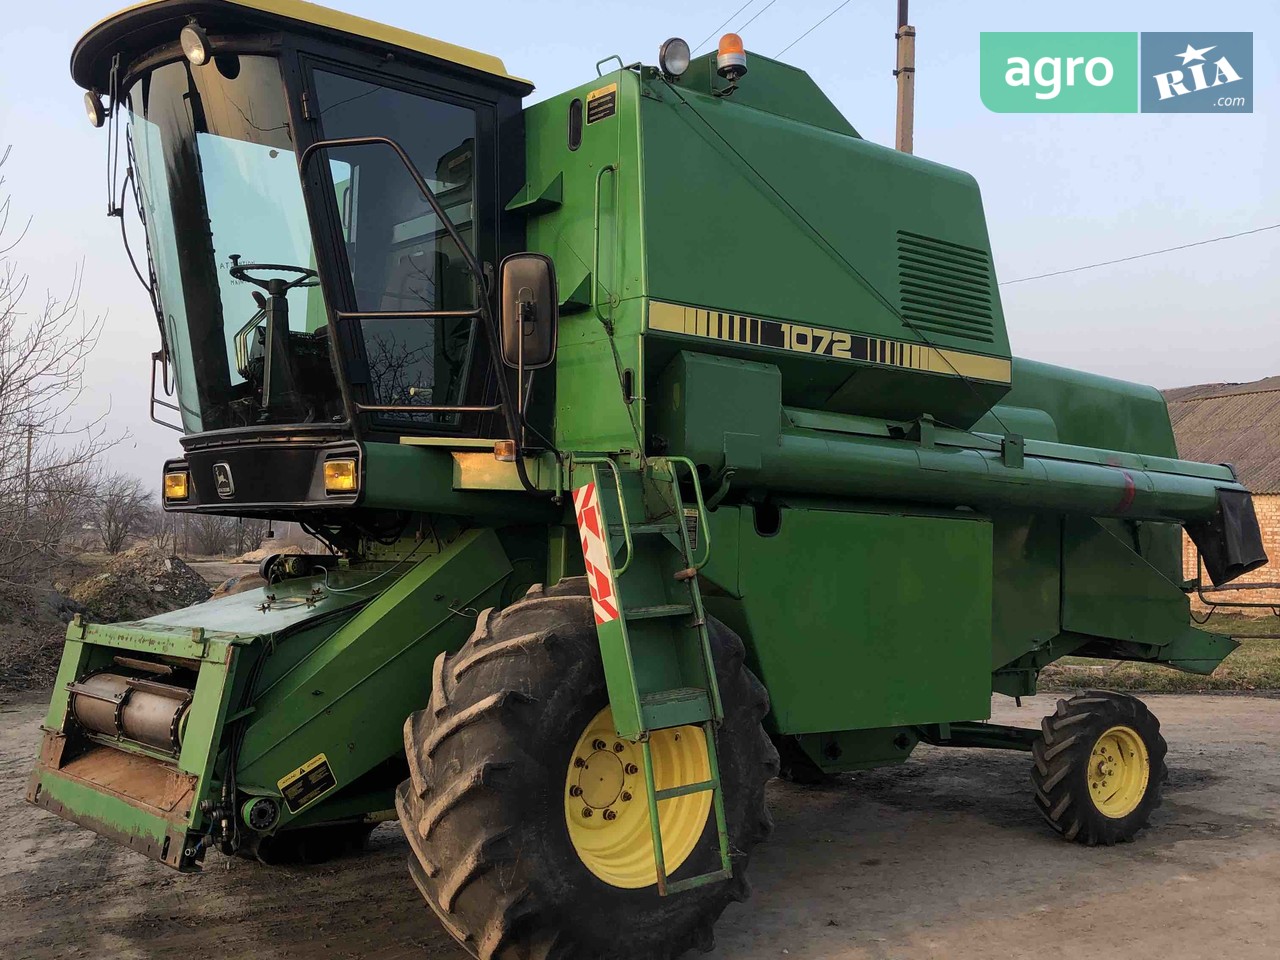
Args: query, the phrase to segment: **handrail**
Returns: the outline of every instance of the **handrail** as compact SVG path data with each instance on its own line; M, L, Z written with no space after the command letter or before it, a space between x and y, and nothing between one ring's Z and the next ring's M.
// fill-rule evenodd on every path
M711 534L708 514L696 466L689 458L681 456L667 456L660 458L672 464L683 464L688 468L692 482L698 514L698 523L702 536L702 559L692 563L692 569L699 570L709 562L711 549ZM672 473L672 481L676 488L677 503L681 502L678 491L678 476L673 468Z
M613 60L617 61L619 70L626 69L622 59L618 54L613 54L600 60L596 63L597 77L603 77L604 73L600 68L605 64Z
M617 465L610 457L590 457L588 458L574 458L573 464L606 464L613 473L619 506L620 524L623 531L626 550L626 559L621 565L615 566L614 575L619 577L628 569L634 554L633 544L623 489L621 473Z
M265 320L266 310L265 306L258 309L244 326L233 336L234 350L236 358L237 370L243 378L248 379L248 367L250 348L248 341L250 334Z
M150 403L149 409L150 419L155 423L178 432L186 433L184 427L167 422L159 418L156 413L156 407L160 406L181 414L181 410L179 406L157 398L155 390L156 386L156 367L157 363L165 364L164 350L152 352ZM164 366L165 376L167 381L167 366Z
M601 197L601 182L605 173L612 171L615 176L615 187L616 183L617 165L610 163L602 166L597 172L595 180L594 199L592 282L591 296L593 308L597 318L607 325L611 320L600 311L598 292L600 285L599 269L600 265ZM610 307L613 303L613 296L610 292Z
M439 413L487 413L498 412L501 408L501 404L477 406L419 405L390 405L364 404L357 402L355 406L359 412L424 414Z
M1195 590L1198 598L1211 612L1215 612L1218 607L1233 609L1270 609L1273 613L1280 609L1280 603L1233 601L1220 601L1211 599L1205 595L1206 591L1228 591L1253 588L1262 590L1276 585L1270 584L1247 584L1234 587L1213 587L1205 588L1204 583L1204 573L1203 558L1199 550L1196 550L1197 568L1195 583Z
M482 313L478 308L467 310L385 311L334 311L335 317L340 321L420 319L434 320L439 319L482 319Z

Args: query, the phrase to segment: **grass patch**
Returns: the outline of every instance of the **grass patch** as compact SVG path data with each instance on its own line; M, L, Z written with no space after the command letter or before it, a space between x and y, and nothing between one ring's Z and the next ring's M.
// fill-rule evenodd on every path
M1096 687L1118 691L1179 692L1235 691L1240 692L1280 691L1280 640L1263 636L1280 634L1280 617L1250 618L1237 615L1216 615L1203 625L1203 629L1231 636L1241 641L1241 646L1209 676L1189 674L1160 665L1105 661L1069 656L1043 669L1040 679L1041 690L1052 691Z

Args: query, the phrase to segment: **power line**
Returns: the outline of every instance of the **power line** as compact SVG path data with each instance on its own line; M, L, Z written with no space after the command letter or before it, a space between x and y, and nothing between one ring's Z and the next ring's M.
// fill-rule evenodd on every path
M694 48L693 52L695 53L714 37L727 25L752 4L756 0L748 0L715 29Z
M740 32L748 26L778 1L776 0L769 0L769 2L755 14L738 28L738 32Z
M844 0L838 6L780 51L775 58L779 58L794 46L804 39L810 34L845 7L852 0Z
M998 285L1003 286L1083 271L1099 267L1121 263L1227 240L1255 234L1274 229L1280 228L1280 223L1274 224L1237 233L1189 243L1130 256L1041 274L1002 282Z

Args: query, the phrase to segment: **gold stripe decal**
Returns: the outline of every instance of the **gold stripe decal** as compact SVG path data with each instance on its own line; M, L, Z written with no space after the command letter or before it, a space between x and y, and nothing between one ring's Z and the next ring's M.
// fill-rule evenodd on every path
M762 319L663 302L654 300L649 303L648 328L652 330L856 362L867 362L936 374L1008 384L1011 380L1011 360L920 344L867 336L828 328Z

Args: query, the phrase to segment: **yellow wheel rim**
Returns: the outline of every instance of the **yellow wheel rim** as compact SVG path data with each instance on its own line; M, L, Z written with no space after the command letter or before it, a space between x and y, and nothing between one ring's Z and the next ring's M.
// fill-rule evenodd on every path
M1088 777L1090 795L1095 807L1107 817L1118 819L1127 816L1138 807L1146 793L1150 775L1150 761L1146 746L1140 735L1130 727L1121 725L1112 727L1103 733L1094 744L1089 758Z
M598 878L615 887L637 889L655 884L657 879L640 746L617 737L610 707L595 715L578 740L571 757L565 783L565 817L570 839L583 864ZM705 738L701 728L688 726L653 732L650 741L656 789L661 790L710 779L710 768ZM693 852L707 822L712 800L709 791L659 801L658 808L666 873L673 874Z

